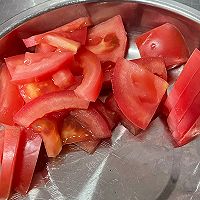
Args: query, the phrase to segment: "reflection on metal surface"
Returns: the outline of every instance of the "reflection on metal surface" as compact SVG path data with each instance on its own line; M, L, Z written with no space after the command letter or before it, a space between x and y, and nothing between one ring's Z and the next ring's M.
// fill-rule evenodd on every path
M41 171L35 174L33 188L26 197L16 194L10 199L44 199L101 200L105 199L114 200L130 199L133 200L161 200L166 199L175 200L200 199L199 181L200 177L199 163L200 157L200 140L198 139L187 145L181 148L174 149L168 137L168 130L162 118L156 118L151 124L148 129L136 137L129 133L124 127L120 125L114 130L112 139L109 141L105 141L93 155L89 155L81 151L70 151L67 149L56 159L49 160L47 167L49 180ZM135 34L141 33L166 22L170 22L176 25L182 31L191 50L199 46L200 42L199 31L200 33L200 16L199 12L169 0L170 1L159 0L149 1L151 0L136 1L125 3L86 3L67 6L59 9L51 10L73 2L74 1L56 0L42 3L15 16L1 25L0 26L0 35L4 35L18 25L37 15L45 11L50 11L23 24L13 32L7 35L0 40L0 58L25 50L23 44L19 42L20 38L44 31L68 22L81 16L90 15L95 23L97 23L117 14L121 15L125 24L127 32L131 39L130 47L127 55L129 59L138 57L137 49L134 45L134 40ZM173 78L170 83L172 83L181 69L174 69L171 73ZM32 5L37 1L28 1ZM9 47L15 47L12 52Z

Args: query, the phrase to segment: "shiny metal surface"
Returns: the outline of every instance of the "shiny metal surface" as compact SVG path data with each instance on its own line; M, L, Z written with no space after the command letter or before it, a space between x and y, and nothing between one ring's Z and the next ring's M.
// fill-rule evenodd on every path
M89 155L84 152L66 149L62 153L57 159L48 160L44 169L37 171L34 177L32 188L26 197L18 194L14 194L11 199L50 200L62 200L66 199L79 200L166 200L200 200L200 155L199 151L200 147L200 138L182 148L174 149L168 137L168 130L160 117L153 121L148 130L136 137L129 133L124 127L120 126L116 128L110 141L105 141L93 155ZM94 23L98 23L119 13L123 18L129 38L133 42L136 35L166 22L171 22L180 28L186 39L191 51L195 48L200 46L200 12L186 6L173 1L156 0L152 1L148 0L137 0L126 3L119 3L115 2L105 3L86 3L86 1L77 1L55 0L41 3L16 15L7 21L3 17L4 23L0 25L0 34L2 38L0 41L0 58L23 51L23 44L19 42L19 38L28 36L32 34L41 32L60 25L81 16L90 15ZM130 41L130 46L128 54L128 58L132 58L136 56L134 47ZM171 72L174 77L180 72L180 68ZM31 6L37 1L33 0L25 2ZM61 7L72 3L82 2L82 4L73 5ZM19 25L21 26L5 36L5 34ZM15 0L9 2L16 4L16 10L14 9L13 14L18 8ZM37 15L39 16L27 22L27 20ZM24 4L20 9L28 8ZM47 10L51 12L39 15ZM43 164L47 161L42 160ZM63 8L55 9L59 7Z

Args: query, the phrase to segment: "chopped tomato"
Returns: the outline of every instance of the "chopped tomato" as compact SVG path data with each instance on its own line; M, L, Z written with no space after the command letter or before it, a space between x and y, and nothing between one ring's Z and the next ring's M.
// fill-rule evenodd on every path
M70 51L74 53L77 53L77 51L80 47L81 45L80 43L66 38L58 34L52 33L48 33L50 34L46 34L43 38L42 41L50 45L65 51Z
M24 102L20 94L16 85L13 85L12 81L11 83L11 78L7 68L4 64L1 66L0 67L0 122L5 124L12 125L14 124L13 119L13 117L18 110L24 105Z
M53 73L64 66L71 63L73 60L73 54L68 52L58 53L60 52L50 52L45 54L41 53L27 54L29 55L29 59L26 58L25 63L17 65L16 65L13 73L11 73L12 79L13 82L17 83L21 83L21 84L29 82L33 82L35 78L43 77L52 73Z
M71 115L84 127L91 132L93 137L96 138L106 138L111 137L111 131L108 124L102 116L94 107L90 105L88 109L86 110L77 109L70 112Z
M75 83L75 79L73 75L68 67L67 67L64 69L60 70L54 74L53 73L52 79L53 77L53 81L55 85L62 89L63 88L67 88L71 86Z
M67 24L50 31L37 35L31 37L26 39L23 39L23 41L26 46L26 47L30 47L38 45L41 41L44 36L48 33L63 33L67 32L69 33L77 30L86 27L90 26L91 24L90 18L86 17L82 17Z
M53 82L52 80L48 80L48 81L37 82L29 83L19 86L19 90L21 95L26 103L33 100L34 99L45 94L52 92L58 91L59 89Z
M28 192L31 182L35 169L39 154L42 141L40 135L35 134L31 129L27 129L22 132L20 140L19 147L17 154L17 158L16 163L14 178L13 182L14 182L13 186L14 190L22 194L26 194Z
M8 199L8 198L10 194L13 178L14 171L16 162L16 157L20 139L20 135L21 131L20 128L13 126L9 126L5 125L4 128L5 128L4 137L4 146L3 151L2 166L0 172L0 199Z
M36 120L31 126L33 129L33 131L40 134L44 143L44 144L48 157L55 157L59 154L62 149L62 142L61 138L59 134L58 128L56 122L47 118L43 118Z
M101 89L102 85L102 74L101 65L99 60L96 56L96 55L89 51L84 49L83 49L78 53L77 58L78 62L79 60L80 65L83 69L84 77L81 84L74 90L76 95L88 101L94 101L97 99Z
M189 56L189 52L183 36L179 30L178 29L178 28L171 24L167 23L163 25L149 31L141 35L137 38L136 39L136 43L139 49L141 57L162 57L164 58L167 69L180 65L186 62Z
M122 58L117 61L115 68L113 76L112 81L114 97L119 107L122 112L133 124L142 129L146 128L150 122L156 110L162 99L162 98L165 93L168 86L167 82L143 68L141 68L137 65Z
M25 127L28 127L31 123L49 113L65 109L75 109L73 108L87 109L89 104L89 102L82 99L76 96L73 91L59 91L57 92L49 93L37 98L30 102L24 105L20 111L18 111L14 117L14 121L18 124Z
M133 134L134 135L136 135L140 133L141 129L137 127L125 117L125 116L120 110L115 100L113 95L111 95L107 97L105 103L106 107L112 111L114 111L118 116L123 126L129 130L129 132Z
M144 57L146 58L142 58L133 60L131 61L133 62L140 66L141 67L143 67L151 72L156 75L160 77L166 81L167 81L167 73L166 66L164 62L164 59L160 57Z
M75 76L75 81L73 85L68 88L68 90L73 90L73 91L80 85L81 85L83 78L83 76Z
M200 68L200 64L199 66L200 60L200 51L197 49L195 49L191 56L184 67L183 71L182 71L174 85L165 103L165 106L169 112L174 108L181 96L181 95L183 92L187 87L190 81L191 82L193 78L194 77L195 77L198 70L199 72ZM193 90L192 88L191 92L195 92L197 90ZM184 100L185 102L185 99Z
M35 53L43 53L54 52L56 49L57 48L46 43L41 43L37 45L35 49Z
M119 121L117 114L113 111L110 110L106 108L104 104L101 100L97 99L96 102L93 103L93 105L97 110L106 120L108 123L111 130L113 130L115 128Z
M83 150L91 154L92 153L95 151L99 144L100 144L101 140L88 140L90 141L85 141L76 143L76 145L82 149Z
M80 125L72 116L69 116L65 118L62 129L61 133L61 137L63 142L63 144L70 144L83 141L90 140L92 139L91 133L85 128Z
M4 140L4 131L3 127L0 127L0 165L1 165L3 154Z
M118 15L104 22L97 25L89 30L88 37L88 41L86 45L86 48L96 54L98 57L102 62L109 61L115 62L119 58L124 57L125 52L126 48L127 37L126 36L126 31L125 31L121 16L119 15Z

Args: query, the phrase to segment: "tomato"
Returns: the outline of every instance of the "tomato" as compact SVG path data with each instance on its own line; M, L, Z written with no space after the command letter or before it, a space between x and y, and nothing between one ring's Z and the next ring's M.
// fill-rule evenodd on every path
M97 110L105 119L107 121L110 128L112 131L115 128L119 121L118 117L116 113L106 108L106 107L102 101L98 99L97 98L96 102L93 103L93 105Z
M190 106L185 112L179 123L176 126L176 128L173 133L173 137L174 137L176 141L178 141L182 138L183 138L185 134L186 134L196 121L200 115L200 94L199 92Z
M4 140L4 130L1 126L0 129L0 163L1 165L3 154Z
M4 65L0 66L0 122L5 124L12 125L14 124L13 119L13 117L18 110L24 105L24 102L22 98L19 93L17 86L13 85L11 82L11 78L9 73L5 65L3 64Z
M42 41L50 45L65 51L70 51L74 53L74 54L78 52L76 51L80 48L81 44L80 43L66 38L58 34L52 33L48 33L50 34L46 34L43 38Z
M61 137L63 142L63 144L70 144L83 141L91 140L92 138L91 133L86 129L79 124L72 116L69 116L65 118L62 129L61 133Z
M84 76L75 76L74 79L75 77L75 81L73 85L68 88L68 90L73 90L73 91L82 83L83 77Z
M87 110L77 109L70 112L71 115L84 127L91 132L93 137L98 139L111 137L111 131L108 124L99 112L94 107L90 105L88 109Z
M134 135L136 135L140 133L141 129L140 129L137 127L125 117L125 116L120 110L114 98L113 94L111 95L106 98L105 105L107 108L108 109L109 109L117 114L120 122L121 122L123 126L129 130L129 132L133 134Z
M131 61L133 62L140 66L141 67L143 67L151 72L156 75L160 77L166 81L167 81L167 73L166 66L164 62L164 59L160 57L144 57L146 58L142 58L133 60Z
M138 127L142 129L146 129L152 118L165 93L168 86L167 82L151 73L147 69L141 68L137 65L122 58L117 61L115 68L113 76L112 81L114 97L119 107L122 112L127 118L131 122Z
M150 31L143 34L136 38L136 44L139 50L141 57L162 57L164 58L167 69L180 65L186 62L189 56L189 52L183 36L179 30L178 29L178 28L171 24L167 23L163 25L151 30Z
M119 15L118 15L104 22L97 25L89 30L88 37L88 41L86 45L86 48L96 54L98 57L102 62L109 61L116 62L117 59L123 57L125 53L127 40L126 33L122 20L121 16Z
M88 140L90 141L86 141L75 143L78 147L87 152L91 154L92 153L95 151L99 144L100 144L101 140Z
M41 41L44 36L48 33L68 33L72 32L71 36L72 34L73 36L73 31L75 31L83 28L86 27L90 26L91 24L90 18L86 17L82 17L67 24L50 31L37 35L31 37L26 39L23 39L23 41L26 46L26 47L30 47L38 45ZM83 34L85 34L84 32Z
M28 130L23 131L21 135L18 152L17 153L17 158L16 163L14 176L13 185L14 190L22 194L26 194L28 192L31 182L34 172L35 168L38 158L42 141L41 136L36 134L30 129L26 129Z
M180 98L180 97L183 92L187 87L190 81L191 82L193 78L194 77L195 77L197 72L200 68L198 67L200 67L199 62L200 64L200 51L197 49L195 49L191 56L184 67L183 71L182 71L174 85L165 103L165 106L169 112L172 110L177 103ZM197 90L193 90L193 88L191 92L195 92Z
M37 82L29 83L19 86L19 90L21 95L26 103L33 100L34 99L38 97L51 92L58 91L59 89L53 82L52 80L48 80L48 81Z
M4 137L4 145L3 152L2 165L0 173L0 199L8 199L11 189L13 178L14 171L15 167L16 159L17 152L20 139L20 135L21 131L20 128L13 126L9 126L5 125L4 128L5 128Z
M22 84L28 82L33 82L35 78L43 77L52 73L56 71L66 65L71 63L73 59L73 54L68 52L59 53L57 52L50 52L45 54L41 53L36 53L29 55L29 59L24 60L27 62L19 65L16 65L13 74L11 74L13 82Z
M71 86L75 83L75 79L73 75L69 69L70 68L65 67L67 68L60 70L54 74L53 73L52 79L53 77L53 81L55 85L62 89L63 88L67 88Z
M73 91L60 91L56 92L50 93L37 98L30 102L26 104L16 113L14 117L14 121L18 124L25 127L28 127L31 123L49 113L65 109L75 109L73 108L87 109L89 104L89 102L82 99L76 96Z
M80 65L83 69L84 77L82 81L81 85L78 86L74 91L76 95L88 101L94 101L97 99L101 89L102 85L102 74L101 65L99 60L96 56L96 55L89 51L84 49L83 49L78 53L77 58L78 62L79 60Z
M56 49L56 47L54 47L46 43L41 43L37 45L35 49L35 53L43 53L54 52Z
M57 123L54 121L47 118L43 118L36 120L31 126L33 129L33 131L40 134L44 143L44 144L48 157L56 157L61 152L62 148L62 141L58 131Z

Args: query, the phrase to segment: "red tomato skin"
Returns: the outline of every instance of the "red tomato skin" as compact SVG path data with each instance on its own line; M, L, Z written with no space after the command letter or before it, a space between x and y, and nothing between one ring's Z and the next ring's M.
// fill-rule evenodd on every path
M88 101L92 101L94 102L98 98L102 85L103 78L100 61L99 60L96 56L96 55L89 51L85 49L83 49L78 53L77 58L78 62L79 60L80 65L83 69L84 78L83 78L82 82L74 91L76 95Z
M4 141L4 130L1 126L0 129L0 163L1 165L3 155Z
M127 38L126 33L121 16L119 15L116 16L110 19L95 26L88 31L88 40L92 40L98 37L104 38L109 34L115 34L119 41L119 46L118 46L111 51L105 52L101 54L97 54L97 55L101 62L109 61L116 62L118 58L123 57L124 57L125 52L126 48ZM90 45L86 44L86 48L90 49Z
M140 52L141 57L162 57L164 58L167 69L180 65L184 63L188 60L189 56L189 51L184 38L180 31L173 25L168 23L162 25L143 34L137 38L136 39L136 43L138 48Z
M143 67L151 72L156 75L160 77L166 81L167 81L167 72L165 63L163 58L159 57L147 57L138 59L130 60L135 63L141 67Z
M10 193L13 180L14 171L16 162L17 151L18 149L20 138L21 129L17 127L4 125L5 130L4 141L4 145L2 163L2 167L0 173L0 199L8 199Z
M55 29L42 34L36 35L26 39L23 39L23 41L26 46L27 47L31 47L39 44L44 36L48 33L59 33L72 32L77 30L91 25L91 21L89 17L83 17L69 23Z
M73 59L73 54L69 52L61 52L63 53L55 52L50 52L46 54L40 53L31 54L32 55L28 62L21 65L17 65L15 69L15 72L11 75L12 77L12 82L20 84L23 84L28 82L32 82L37 78L48 76L64 66L72 63ZM30 57L30 53L29 56Z
M152 118L165 93L168 86L167 82L151 73L147 69L141 68L137 65L122 58L117 61L115 68L112 80L113 91L114 97L120 109L127 119L133 123L133 124L142 129L146 129Z
M22 132L20 140L19 147L17 154L16 166L15 167L14 182L13 187L15 191L20 193L21 194L25 194L28 192L31 182L34 172L35 168L38 158L42 141L40 135L35 134L31 129L27 129Z
M75 144L80 148L90 154L94 153L94 152L98 146L101 142L100 138L99 140L94 140L84 141L76 143Z
M16 85L15 85L11 82L11 78L7 68L4 64L1 66L0 73L0 116L0 122L8 125L12 125L14 124L13 120L13 116L19 111L24 104L24 102L20 94Z
M65 67L67 68L60 70L54 74L53 75L52 77L53 79L54 84L58 86L58 87L62 89L66 88L65 89L70 87L71 86L75 83L75 79L73 75L69 69L70 68Z
M104 118L102 116L94 107L90 105L87 110L85 110L77 109L70 112L71 115L84 127L91 132L93 137L97 139L107 138L111 137L111 131L108 124Z
M34 121L38 119L43 117L45 115L52 112L61 110L66 109L75 109L73 108L87 109L89 104L89 102L77 97L74 93L73 91L67 91L63 90L65 91L60 91L47 94L41 96L26 104L16 113L14 117L14 121L18 124L22 126L27 127Z
M177 103L180 97L183 92L187 87L189 83L193 78L199 69L200 57L200 51L197 49L195 49L184 67L183 71L182 71L174 85L165 103L165 106L169 113L171 112L171 111Z

